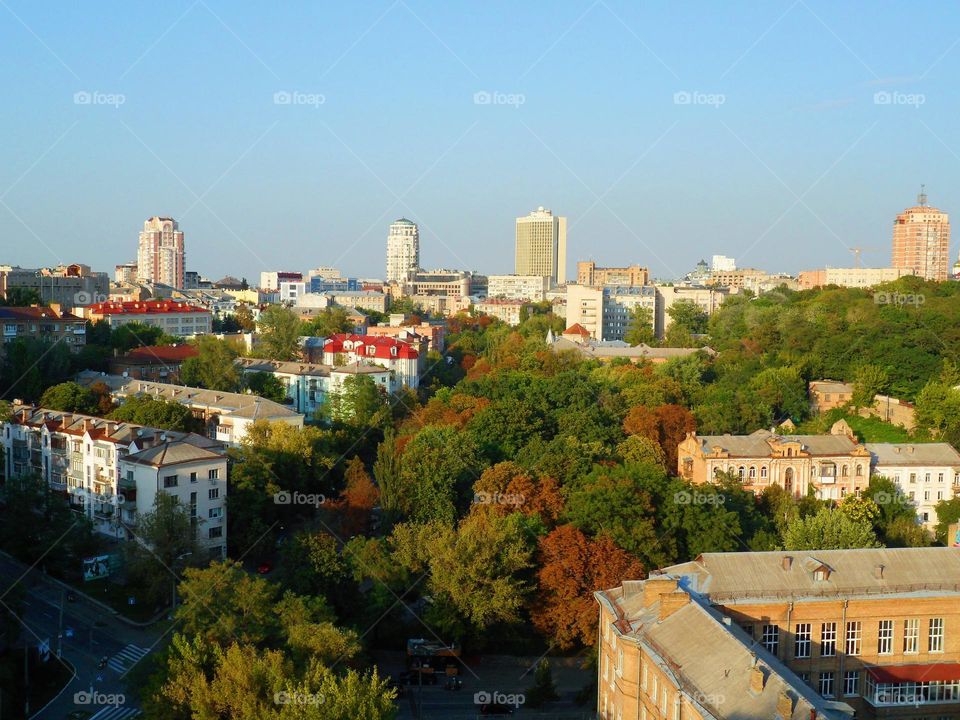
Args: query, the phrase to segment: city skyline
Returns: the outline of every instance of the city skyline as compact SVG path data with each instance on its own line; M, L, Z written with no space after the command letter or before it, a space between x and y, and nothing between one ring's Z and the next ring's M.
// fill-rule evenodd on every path
M191 267L202 273L254 277L263 266L331 263L359 276L390 219L406 215L420 224L424 266L511 271L514 218L542 204L570 218L568 264L590 256L609 264L645 263L656 278L682 275L704 255L727 254L747 266L789 271L810 264L851 265L850 247L888 246L891 219L925 182L936 205L948 212L956 205L960 164L948 120L959 101L949 82L957 69L956 23L949 15L935 27L916 28L911 10L898 7L865 23L861 9L812 2L702 9L692 18L679 8L637 9L625 3L562 3L545 14L534 8L518 8L490 5L465 19L422 2L326 10L329 18L303 6L289 7L268 19L222 3L114 10L108 18L69 10L55 17L20 1L3 10L16 16L0 30L8 57L32 60L11 83L11 92L31 101L0 120L12 144L1 180L0 233L25 246L11 260L27 267L69 262L72 242L90 247L90 264L105 269L129 260L129 229L155 213L176 217L191 239ZM158 95L177 97L176 118L153 112ZM393 63L390 38L402 33L416 38ZM78 231L68 238L59 233L58 217L75 216ZM864 265L886 266L890 253L867 253ZM525 30L535 22L544 28L537 42L529 42ZM496 58L486 50L489 37L497 37ZM388 112L402 102L405 113Z

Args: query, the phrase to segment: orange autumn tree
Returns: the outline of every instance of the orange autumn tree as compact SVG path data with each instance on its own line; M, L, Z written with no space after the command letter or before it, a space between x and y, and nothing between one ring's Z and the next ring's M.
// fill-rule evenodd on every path
M597 590L614 587L627 579L644 579L644 570L642 564L603 534L591 540L573 525L562 525L541 539L539 548L538 599L531 613L534 626L560 649L568 649L577 645L592 646L596 641L598 608L592 593Z
M629 435L641 435L659 444L664 454L667 469L672 472L677 468L677 446L685 438L687 433L696 430L696 422L689 410L677 404L665 404L654 408L639 404L630 410L623 421L623 429Z
M515 511L528 515L539 514L542 520L548 527L552 527L564 510L564 503L559 484L555 479L548 477L535 478L518 465L510 461L504 461L486 469L474 484L474 499L472 512L487 512L496 515L505 515Z
M341 494L342 524L344 534L349 536L358 534L366 529L370 519L372 509L377 503L379 499L379 490L373 482L359 457L355 456L348 463L345 474L346 484L345 488Z

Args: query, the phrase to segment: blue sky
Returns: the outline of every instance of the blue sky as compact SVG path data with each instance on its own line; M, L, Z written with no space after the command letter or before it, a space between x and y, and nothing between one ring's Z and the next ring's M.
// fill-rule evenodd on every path
M673 278L714 253L736 256L740 265L783 271L853 263L848 247L863 246L865 265L888 265L892 219L926 183L931 203L949 212L960 208L960 86L960 24L957 7L878 2L827 3L811 0L756 2L458 2L265 3L219 1L54 3L0 1L0 130L4 137L0 175L0 261L30 266L82 260L104 271L135 257L137 232L150 214L173 215L187 236L188 268L215 277L334 264L353 275L382 276L386 226L401 215L421 223L421 263L494 273L513 271L513 219L542 204L569 218L568 261L591 258L602 264L646 263L657 276ZM489 93L491 103L476 103L476 93Z

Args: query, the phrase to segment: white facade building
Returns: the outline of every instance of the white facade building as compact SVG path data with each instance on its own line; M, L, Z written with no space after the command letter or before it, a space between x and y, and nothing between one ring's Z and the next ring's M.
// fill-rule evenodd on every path
M536 275L512 275L488 275L487 297L512 300L523 300L535 302L539 302L545 299L547 293L551 288L551 281L549 277Z
M152 511L157 492L175 495L197 520L199 545L210 558L225 557L227 539L226 524L227 458L220 443L196 434L161 430L88 416L15 404L10 420L1 425L5 480L30 474L40 476L53 491L64 493L73 507L90 520L96 532L118 539L129 539L136 530L139 516Z
M872 473L892 480L916 509L918 519L924 526L931 528L937 524L938 520L935 508L938 502L952 499L960 490L960 454L949 443L865 443L873 459Z
M278 289L280 303L298 304L301 298L307 294L307 285L303 282L295 282L281 281Z
M658 295L655 286L616 286L598 287L578 285L567 285L566 324L569 328L577 323L587 330L593 340L604 341L623 340L630 326L634 309L639 306L650 310L654 332L659 335L661 331L657 324Z
M735 259L724 255L712 255L711 271L716 272L730 272L736 270L736 263Z
M415 273L419 270L420 264L419 230L416 224L405 218L401 218L390 225L387 241L386 258L387 283L394 282L401 283L405 282L411 273Z

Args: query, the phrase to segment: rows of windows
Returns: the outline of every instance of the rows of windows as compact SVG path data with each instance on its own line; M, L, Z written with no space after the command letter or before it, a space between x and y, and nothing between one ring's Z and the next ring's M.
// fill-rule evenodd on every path
M797 659L811 658L813 628L811 623L798 623L794 630L793 657ZM862 655L863 626L861 621L847 621L844 630L844 652L852 657ZM879 620L877 634L877 652L881 655L893 655L895 647L895 622L891 619ZM903 634L902 653L916 655L919 651L920 623L918 618L908 618L903 621ZM823 622L820 627L820 657L835 657L837 650L837 622ZM927 653L943 653L945 628L943 618L931 618L928 625L927 640ZM773 624L764 624L761 629L761 643L768 652L778 656L780 644L780 627ZM749 625L744 628L752 635Z

